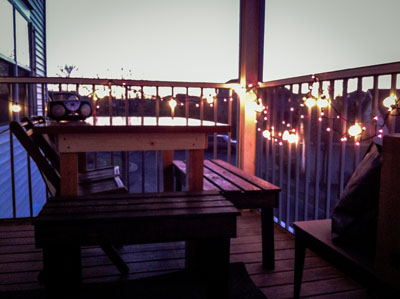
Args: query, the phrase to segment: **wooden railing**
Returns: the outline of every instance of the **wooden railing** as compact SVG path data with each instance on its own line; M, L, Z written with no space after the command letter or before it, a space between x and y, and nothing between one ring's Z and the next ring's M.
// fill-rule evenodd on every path
M392 63L292 78L260 83L258 89L258 95L263 98L264 104L268 109L259 116L257 140L257 175L281 187L280 207L275 216L280 224L290 230L293 221L314 219L329 218L335 205L349 178L371 142L379 142L384 134L398 132L399 128L397 113L397 108L390 112L383 105L383 100L391 95L399 98L399 84L400 62ZM310 108L305 103L309 92L313 95L314 101L324 95L326 102L320 102L324 109L316 105ZM353 137L349 135L349 128L358 123L363 133ZM286 137L291 134L295 135L289 142ZM309 106L316 103L310 100Z
M98 116L120 116L124 117L135 116L155 116L158 124L158 118L165 116L171 116L171 108L169 102L174 98L176 105L174 112L174 117L189 118L231 124L232 130L228 135L220 136L216 134L209 135L209 148L205 154L205 158L218 158L237 165L237 120L239 100L233 89L238 84L192 82L145 81L141 80L106 79L71 78L42 78L0 77L0 83L7 87L9 91L8 98L10 109L10 119L21 119L25 116L38 115L46 115L46 104L48 100L48 93L52 91L73 91L78 93L85 99L91 101L94 108L94 114ZM42 205L35 205L36 200L33 191L39 187L32 184L33 173L29 170L26 174L25 169L32 167L30 161L21 150L17 141L9 136L8 132L3 132L2 138L11 140L10 145L5 151L10 157L10 167L1 172L0 176L10 177L12 183L3 188L9 188L4 197L0 198L0 206L5 213L1 214L0 218L15 218L19 215L34 216ZM120 152L116 153L93 153L88 155L89 168L110 164L116 164L120 166L124 180L131 192L151 192L160 191L161 173L161 154L157 152ZM21 175L27 177L25 194L21 194L16 183ZM16 204L20 198L29 198L24 205ZM185 159L185 152L176 152L177 158ZM20 164L16 167L16 160L23 164L22 169ZM35 171L35 179L39 174Z
M349 178L362 158L371 141L379 142L383 134L399 131L400 127L396 116L397 108L390 113L381 102L390 95L398 95L400 62L364 67L260 83L256 92L268 109L258 115L257 150L257 175L281 187L280 207L275 213L276 221L289 230L294 220L329 218L335 205ZM206 154L206 158L218 158L237 164L237 128L240 121L238 110L239 100L234 90L238 84L183 82L67 78L28 78L0 77L0 84L8 84L11 94L9 98L10 103L26 103L26 115L43 114L48 91L68 90L77 91L93 101L99 115L141 116L170 116L171 110L167 102L172 98L177 100L176 117L189 117L232 124L232 133L228 136L209 136L214 147ZM120 165L132 192L160 191L159 153L136 152L132 153L105 153L89 155L90 166L106 162ZM309 108L304 103L308 92L317 98L323 93L330 104L324 108L315 107ZM15 202L2 205L8 209L14 209L12 215L19 215L17 202L20 193L15 184L10 184L12 196L0 200ZM361 136L350 137L347 130L357 122L364 129ZM29 101L21 98L17 99L12 95L17 89L29 90ZM297 142L289 143L283 135L286 130L297 137ZM25 196L31 198L37 188L31 185ZM220 139L226 141L226 151L217 146ZM15 166L6 173L15 181ZM31 214L35 214L35 202L24 206L33 206ZM177 153L178 157L184 159L184 153ZM17 118L23 111L12 115ZM7 133L3 133L3 138L9 138ZM152 174L146 176L147 168ZM156 162L145 163L149 159Z

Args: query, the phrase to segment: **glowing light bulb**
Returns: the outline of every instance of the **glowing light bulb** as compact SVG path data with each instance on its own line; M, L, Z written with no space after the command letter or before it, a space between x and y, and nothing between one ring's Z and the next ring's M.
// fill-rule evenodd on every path
M171 109L171 116L173 120L174 118L174 110L177 105L177 101L173 98L171 98L171 99L168 103Z
M329 103L327 99L325 98L318 98L317 102L317 106L320 108L325 108L329 106Z
M350 136L354 137L360 135L362 133L362 129L360 125L357 123L353 125L349 128L348 132Z
M394 106L395 106L397 102L397 98L394 96L390 96L386 98L385 98L383 102L383 105L389 109L391 109L393 105Z
M297 143L299 139L298 135L296 134L291 134L287 137L289 138L287 139L289 143Z
M171 98L171 99L168 104L169 104L169 105L171 109L175 109L175 108L177 105L177 101L175 99Z
M10 111L17 113L21 111L22 109L20 105L18 104L12 104L10 109L12 110Z
M262 134L263 134L263 137L267 138L269 141L271 138L271 132L268 130L264 130Z
M282 138L282 140L286 141L287 139L288 141L289 135L290 137L289 131L285 130L283 133Z
M309 108L311 108L315 106L316 104L316 100L314 98L310 97L305 100L305 105Z
M206 99L206 100L208 104L212 104L214 101L214 97L210 94L209 94Z

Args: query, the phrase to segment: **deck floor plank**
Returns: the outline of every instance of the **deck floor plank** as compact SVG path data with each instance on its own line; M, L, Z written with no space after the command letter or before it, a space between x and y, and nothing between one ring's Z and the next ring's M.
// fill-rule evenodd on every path
M261 263L261 247L260 216L256 211L242 211L242 216L238 217L238 237L231 240L231 262L244 262L250 276L257 286L270 298L291 298L293 294L294 248L294 237L279 226L275 225L275 270L263 270ZM0 298L1 292L18 290L30 290L34 292L43 289L43 285L39 284L37 278L42 265L42 251L35 248L33 227L25 221L19 221L15 224L7 220L4 225L0 221ZM369 298L367 290L348 277L312 252L307 250L306 255L301 296L312 298ZM162 243L124 246L119 251L122 257L128 264L130 272L125 279L135 279L168 273L184 268L184 242L174 242L172 243ZM119 272L100 248L96 247L82 247L83 283L102 282L113 282L121 279Z

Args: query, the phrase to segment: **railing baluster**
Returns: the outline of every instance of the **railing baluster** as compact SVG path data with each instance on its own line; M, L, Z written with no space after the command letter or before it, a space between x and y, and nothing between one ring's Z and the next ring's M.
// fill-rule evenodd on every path
M310 170L311 166L310 164L312 147L311 144L311 127L312 113L312 109L308 107L307 112L308 110L307 117L307 122L305 130L305 139L304 143L305 143L304 149L305 153L305 178L304 185L305 183L304 200L304 220L308 220L308 210L309 196Z
M264 138L265 140L265 151L266 155L265 160L265 166L264 164L265 170L265 179L268 180L270 176L269 174L270 164L271 163L270 156L271 139ZM271 132L270 127L270 117L268 113L270 112L271 101L272 95L272 89L268 88L267 90L266 88L266 102L265 102L267 109L267 114L263 116L268 118L266 120L266 125L265 129Z
M214 121L215 125L217 125L218 119L218 97L216 96L215 100L214 101L214 107L213 105L214 113ZM213 136L214 142L213 155L214 159L217 159L217 148L218 142L217 137L217 133L214 132ZM217 95L217 89L215 89L215 94Z
M232 102L233 100L232 95L233 97L232 89L229 89L228 108L228 123L232 128ZM227 162L230 163L231 163L231 142L232 134L230 130L228 133L228 143L227 158ZM236 148L236 152L237 154L237 150Z
M329 130L328 132L327 165L327 173L326 190L325 213L325 218L329 218L330 216L331 195L332 173L332 164L333 142L333 110L331 106L329 106L328 111L328 119L329 117L328 126ZM334 82L333 79L330 83L329 97L332 104L334 97Z
M288 149L287 170L287 174L286 181L287 185L286 198L286 218L285 222L286 224L286 228L289 228L290 224L290 210L291 206L290 202L291 198L291 172L292 152L292 144L288 142L287 143ZM290 85L290 99L288 107L290 112L290 106L292 102L293 98L293 85ZM292 114L293 113L289 112L289 123L291 126L292 122Z
M204 113L204 108L203 93L203 88L201 88L200 103L200 119L201 125L203 125Z
M143 86L140 86L141 100L141 109L140 113L141 117L141 125L144 125L144 113L145 109L144 108L145 104L144 93ZM173 91L172 92L173 94Z
M185 104L185 111L186 125L190 124L189 123L189 89L190 88L186 87Z
M157 170L156 177L156 184L157 184L156 188L157 192L160 192L160 177L161 165L160 161L161 157L161 151L157 151L156 154L156 172ZM156 86L156 125L159 125L160 109L160 101L159 90L159 86Z
M276 147L277 141L275 141L275 132L277 128L276 109L278 105L277 104L277 90L275 87L273 91L272 105L271 109L272 113L272 120L271 120L273 125L271 129L272 141L271 145L272 147L272 183L276 185L277 184L276 179Z
M28 186L29 204L29 212L30 217L33 217L33 201L32 186L31 169L30 157L28 153L27 154L27 163L28 181Z
M284 186L283 177L283 158L284 148L282 143L280 140L279 145L279 184L283 190ZM280 89L280 96L279 100L280 106L280 116L279 120L280 122L279 126L281 129L282 134L285 127L282 123L282 122L284 118L284 111L282 108L284 101L284 88L283 85ZM279 223L283 222L282 221L282 219L283 205L282 207L283 199L283 194L282 190L279 194L279 207L278 216Z
M342 114L343 120L342 118L341 123L342 131L341 129L342 136L346 136L347 124L346 124L348 105L348 80L344 78L343 83L343 107ZM340 159L339 180L339 194L341 194L344 188L345 172L346 160L345 162L346 153L346 149L347 143L345 140L341 145Z
M322 116L318 114L317 131L316 151L315 160L316 158L315 165L315 170L314 201L314 219L318 219L319 217L319 211L320 189L320 179L321 157L321 152L320 154L321 142ZM319 82L321 89L322 87L322 82Z
M46 109L45 88L44 84L41 84L41 91L42 95L41 93L42 103L42 116L45 117L46 117Z
M379 103L378 105L379 98L379 90L378 88L379 78L376 74L373 78L373 84L372 103L372 113L373 117L378 116L379 112ZM376 128L374 126L370 126L370 134L371 136L375 134L376 132L375 133Z
M394 108L394 113L393 111L390 115L391 122L390 123L390 133L392 134L396 132L396 120L398 112ZM397 77L397 75L396 73L392 73L391 76L391 86L390 95L396 96Z
M356 122L359 123L363 123L362 114L362 79L363 78L359 77L357 79L357 106L356 104L357 110L357 115ZM355 169L359 163L360 159L360 146L355 146L354 149L354 165L353 163L354 169Z
M296 158L295 156L296 161L295 166L295 181L294 200L294 221L298 221L299 209L299 205L300 177L300 170L301 154L300 139L295 145L295 152ZM295 102L298 103L298 102L302 103L301 88L301 84L298 84L298 89L297 98ZM296 131L299 136L300 134L300 130L301 126L300 124L301 118L299 118L297 122L297 126L298 126ZM300 117L299 114L298 117Z
M156 86L156 125L159 125L160 111L160 101L159 90L159 86Z
M128 125L129 121L129 114L130 116L129 109L129 93L128 86L124 86L125 94L125 115L126 125Z
M9 131L10 153L10 164L11 176L12 204L12 218L16 218L16 198L15 179L15 174L14 157L14 153L13 136L11 130Z
M109 89L108 103L109 117L111 126L113 122L112 121L113 112L112 103L112 86L110 82L108 85Z

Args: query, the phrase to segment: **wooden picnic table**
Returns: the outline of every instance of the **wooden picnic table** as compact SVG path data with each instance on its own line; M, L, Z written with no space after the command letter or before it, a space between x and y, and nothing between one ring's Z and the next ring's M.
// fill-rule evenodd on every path
M60 154L61 196L78 196L79 153L94 152L133 151L154 151L159 150L163 151L164 186L164 190L168 191L173 189L172 172L173 150L189 150L189 168L188 172L189 180L188 190L193 191L203 190L203 169L204 151L207 147L207 136L211 133L226 133L230 131L230 125L195 119L160 117L115 117L91 117L83 121L49 122L34 127L34 133L51 135L55 138L56 146Z

